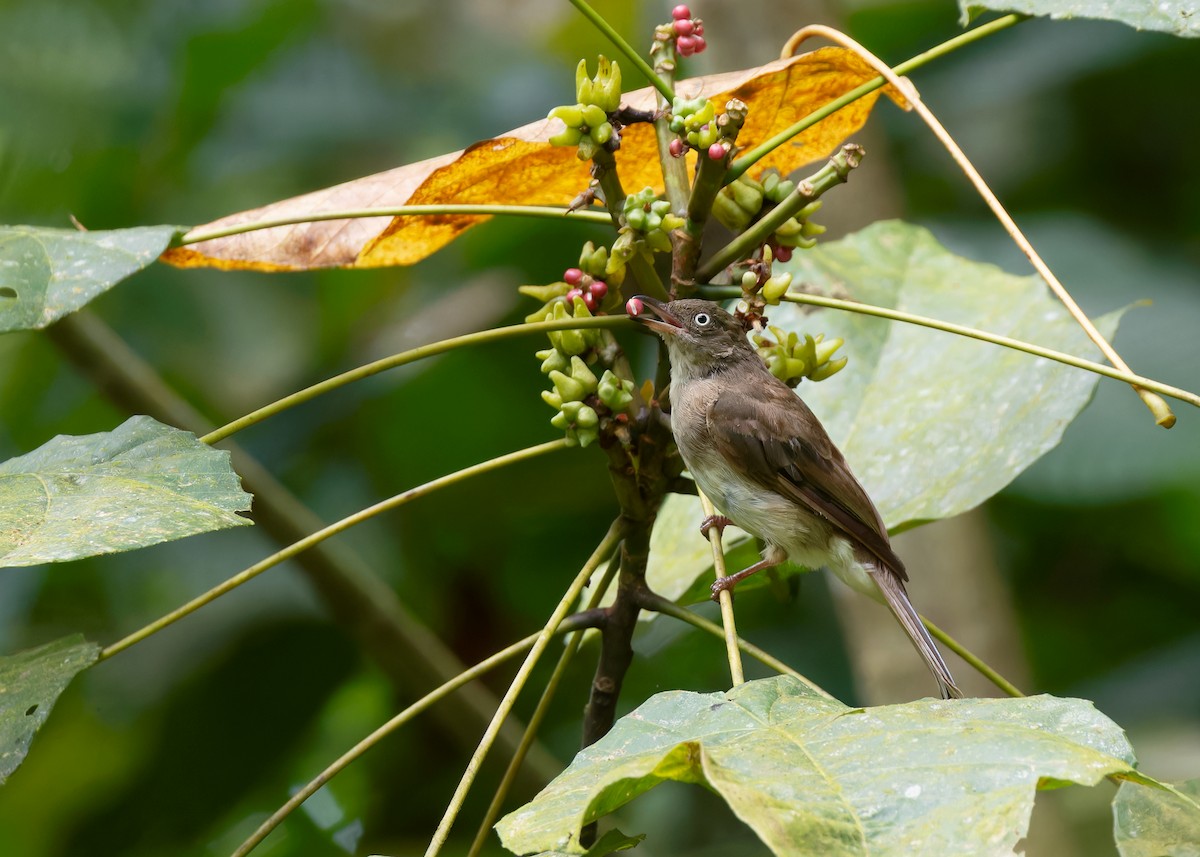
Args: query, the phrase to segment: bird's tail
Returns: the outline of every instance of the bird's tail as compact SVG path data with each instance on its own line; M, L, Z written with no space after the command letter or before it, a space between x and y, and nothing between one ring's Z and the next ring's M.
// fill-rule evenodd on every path
M887 604L926 663L939 685L942 698L962 698L962 692L958 689L948 668L934 642L908 597L902 581L887 568L873 569L871 573Z

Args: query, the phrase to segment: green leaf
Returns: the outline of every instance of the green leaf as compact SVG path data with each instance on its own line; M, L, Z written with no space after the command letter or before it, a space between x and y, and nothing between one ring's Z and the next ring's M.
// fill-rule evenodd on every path
M57 699L77 673L96 662L99 651L98 645L84 641L81 635L72 635L37 648L0 658L0 784L4 783L25 758L34 735L46 720Z
M1120 22L1140 30L1154 30L1184 37L1200 37L1200 16L1194 0L1073 0L1005 0L983 3L959 0L964 27L984 11L1013 12L1056 19L1089 18Z
M633 849L645 839L645 834L629 836L614 828L606 832L596 841L594 845L581 855L572 852L560 851L548 851L540 853L537 857L604 857L608 855Z
M249 510L250 496L241 490L239 476L230 468L229 453L201 443L193 434L159 423L147 416L134 416L112 432L81 436L58 436L35 451L0 464L0 567L23 566L133 549L209 531L251 523L236 512Z
M63 316L78 309L117 283L154 262L183 227L160 226L104 231L82 231L21 226L0 227L0 332L44 328Z
M1179 784L1174 791L1126 781L1122 783L1113 802L1115 840L1121 857L1200 857L1200 778Z
M826 382L803 382L797 391L819 417L880 510L889 528L894 531L968 511L995 494L1060 441L1063 431L1090 399L1098 379L1094 374L1009 349L918 326L836 310L807 311L789 303L771 310L770 323L785 329L842 338L849 365ZM1098 351L1038 277L1020 277L950 254L927 230L892 220L795 256L788 269L812 290L980 328L1081 356L1094 357ZM656 592L695 592L690 583L712 577L711 562L694 548L657 558L659 579L647 578ZM664 528L695 530L702 516L697 498L673 495L665 502L654 530L656 540ZM1119 311L1096 321L1101 331L1111 338L1120 316Z
M609 734L577 755L572 764L530 803L502 819L496 827L506 848L520 854L556 849L577 853L579 829L667 779L703 785L720 795L775 854L848 857L926 854L983 855L1008 854L1026 833L1036 788L1042 779L1093 784L1109 774L1129 772L1135 762L1123 731L1086 701L1042 696L1019 699L930 700L858 710L820 696L789 676L749 682L726 693L707 694L679 691L658 694L616 724Z

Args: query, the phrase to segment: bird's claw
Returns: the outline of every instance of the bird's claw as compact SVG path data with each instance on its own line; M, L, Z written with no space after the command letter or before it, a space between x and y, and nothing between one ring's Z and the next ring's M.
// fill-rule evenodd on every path
M722 535L725 528L733 522L730 519L722 515L714 515L707 516L703 519L700 525L700 533L707 539L711 539L709 530L714 527L717 528L718 536Z
M711 592L711 600L716 601L720 601L720 594L727 590L732 596L734 587L737 581L735 576L727 576L716 579L710 588Z

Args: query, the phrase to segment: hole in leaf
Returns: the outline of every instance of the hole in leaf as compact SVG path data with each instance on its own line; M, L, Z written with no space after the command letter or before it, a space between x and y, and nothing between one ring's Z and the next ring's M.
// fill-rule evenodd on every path
M5 286L0 288L0 298L7 298L16 299L18 296L16 290L10 287Z
M28 708L25 713L26 716L30 716L34 714L37 710L39 706L35 703Z

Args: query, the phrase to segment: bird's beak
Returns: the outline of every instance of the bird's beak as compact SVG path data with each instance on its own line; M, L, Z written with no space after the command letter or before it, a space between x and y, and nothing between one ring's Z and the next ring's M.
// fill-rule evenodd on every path
M681 323L667 308L665 304L654 298L643 295L636 295L633 300L641 301L646 309L652 311L657 318L644 314L630 316L636 321L661 334L674 336L679 334L682 329Z

